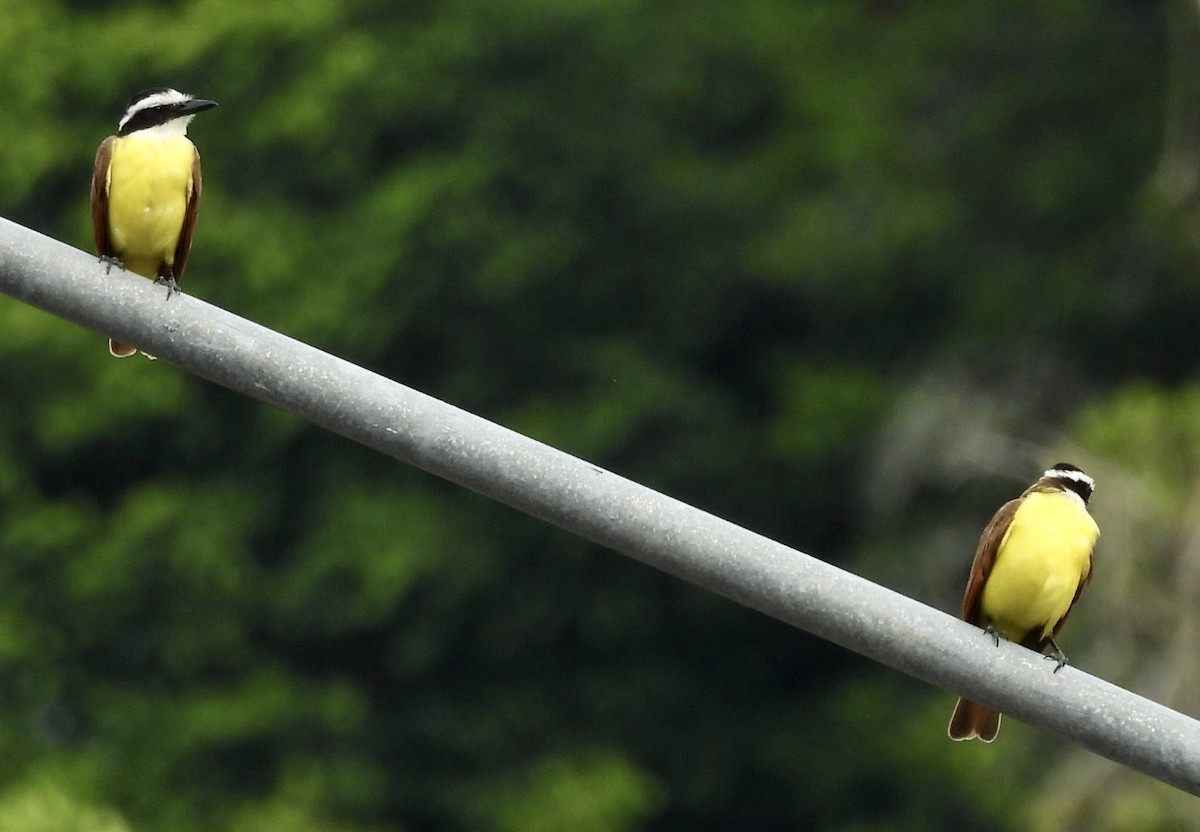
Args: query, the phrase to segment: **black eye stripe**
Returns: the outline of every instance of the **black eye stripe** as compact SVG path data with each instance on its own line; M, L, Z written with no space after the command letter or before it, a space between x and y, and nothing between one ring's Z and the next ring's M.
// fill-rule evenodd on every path
M133 114L118 131L118 135L125 135L136 130L143 129L170 121L178 112L180 105L175 104L152 107L140 110Z
M190 100L184 100L160 104L135 111L132 115L127 115L118 129L118 135L126 135L132 132L167 123L174 119L193 115L189 110Z
M1094 490L1094 486L1092 482L1073 479L1061 478L1055 478L1054 482L1064 489L1072 491L1080 496L1085 503L1089 500Z

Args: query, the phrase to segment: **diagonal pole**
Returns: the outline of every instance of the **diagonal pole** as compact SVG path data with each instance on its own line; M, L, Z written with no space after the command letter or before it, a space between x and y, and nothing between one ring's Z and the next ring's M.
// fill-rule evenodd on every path
M607 471L185 294L164 303L162 290L145 279L113 270L109 275L93 256L0 218L0 292L81 325L137 346L194 374L300 416L320 426L831 641L922 680L982 702L1200 797L1200 722L1069 666L1058 673L1039 655L1013 644L994 645L981 631L942 612Z

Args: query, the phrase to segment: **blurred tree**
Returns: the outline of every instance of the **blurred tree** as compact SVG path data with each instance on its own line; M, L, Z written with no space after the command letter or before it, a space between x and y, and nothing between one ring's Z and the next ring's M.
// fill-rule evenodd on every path
M1156 168L1167 93L1168 3L978 0L952 5L811 0L412 2L305 0L1 4L0 214L86 247L90 156L133 90L165 82L221 102L192 132L205 160L205 198L185 290L742 523L953 609L978 531L1009 485L1042 464L1056 427L1071 423L1106 478L1103 430L1128 383L1175 383L1194 374L1195 251L1146 183ZM21 785L31 767L52 766L54 789L110 804L138 830L651 829L1014 829L1071 813L1027 798L1051 762L1017 737L989 750L949 747L942 730L950 700L795 632L158 364L108 361L102 339L10 301L0 310L0 620L0 782ZM1133 432L1159 430L1149 418L1128 421Z
M0 829L4 832L130 832L130 827L115 813L79 804L62 792L60 788L46 781L24 783L13 788L0 797Z

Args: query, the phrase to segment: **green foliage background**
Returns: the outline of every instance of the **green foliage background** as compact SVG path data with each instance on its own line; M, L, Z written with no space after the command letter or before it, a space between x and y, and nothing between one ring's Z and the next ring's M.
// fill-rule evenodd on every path
M86 198L92 155L134 90L165 83L219 101L190 131L205 159L205 202L184 290L934 604L955 611L976 535L995 507L1061 455L1097 473L1102 541L1095 584L1065 638L1074 663L1194 714L1198 708L1199 557L1200 396L1197 392L1196 95L1187 72L1197 30L1194 4L1098 0L975 0L942 4L876 0L521 0L88 2L0 0L0 215L89 249ZM100 336L0 298L0 830L378 832L427 831L1198 829L1188 798L1010 722L993 748L951 745L943 734L951 697L158 363L109 360Z

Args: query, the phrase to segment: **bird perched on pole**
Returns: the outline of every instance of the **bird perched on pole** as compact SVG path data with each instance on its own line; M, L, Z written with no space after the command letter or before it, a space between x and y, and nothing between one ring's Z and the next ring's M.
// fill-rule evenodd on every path
M1067 662L1055 639L1091 575L1093 549L1100 531L1086 508L1095 486L1094 479L1072 464L1060 463L1049 469L1018 498L1003 505L987 525L978 544L963 600L962 619L985 629L997 644L1001 636L1039 652L1054 648L1049 657L1057 662L1055 673ZM1001 714L987 706L959 697L948 728L950 739L993 741L998 733Z
M102 260L167 285L168 297L177 292L192 242L201 197L201 165L198 151L186 135L188 125L196 114L216 106L215 102L163 87L140 91L130 99L115 135L105 138L97 150L91 189L91 213L96 250ZM137 348L110 339L109 348L113 357L133 356Z

